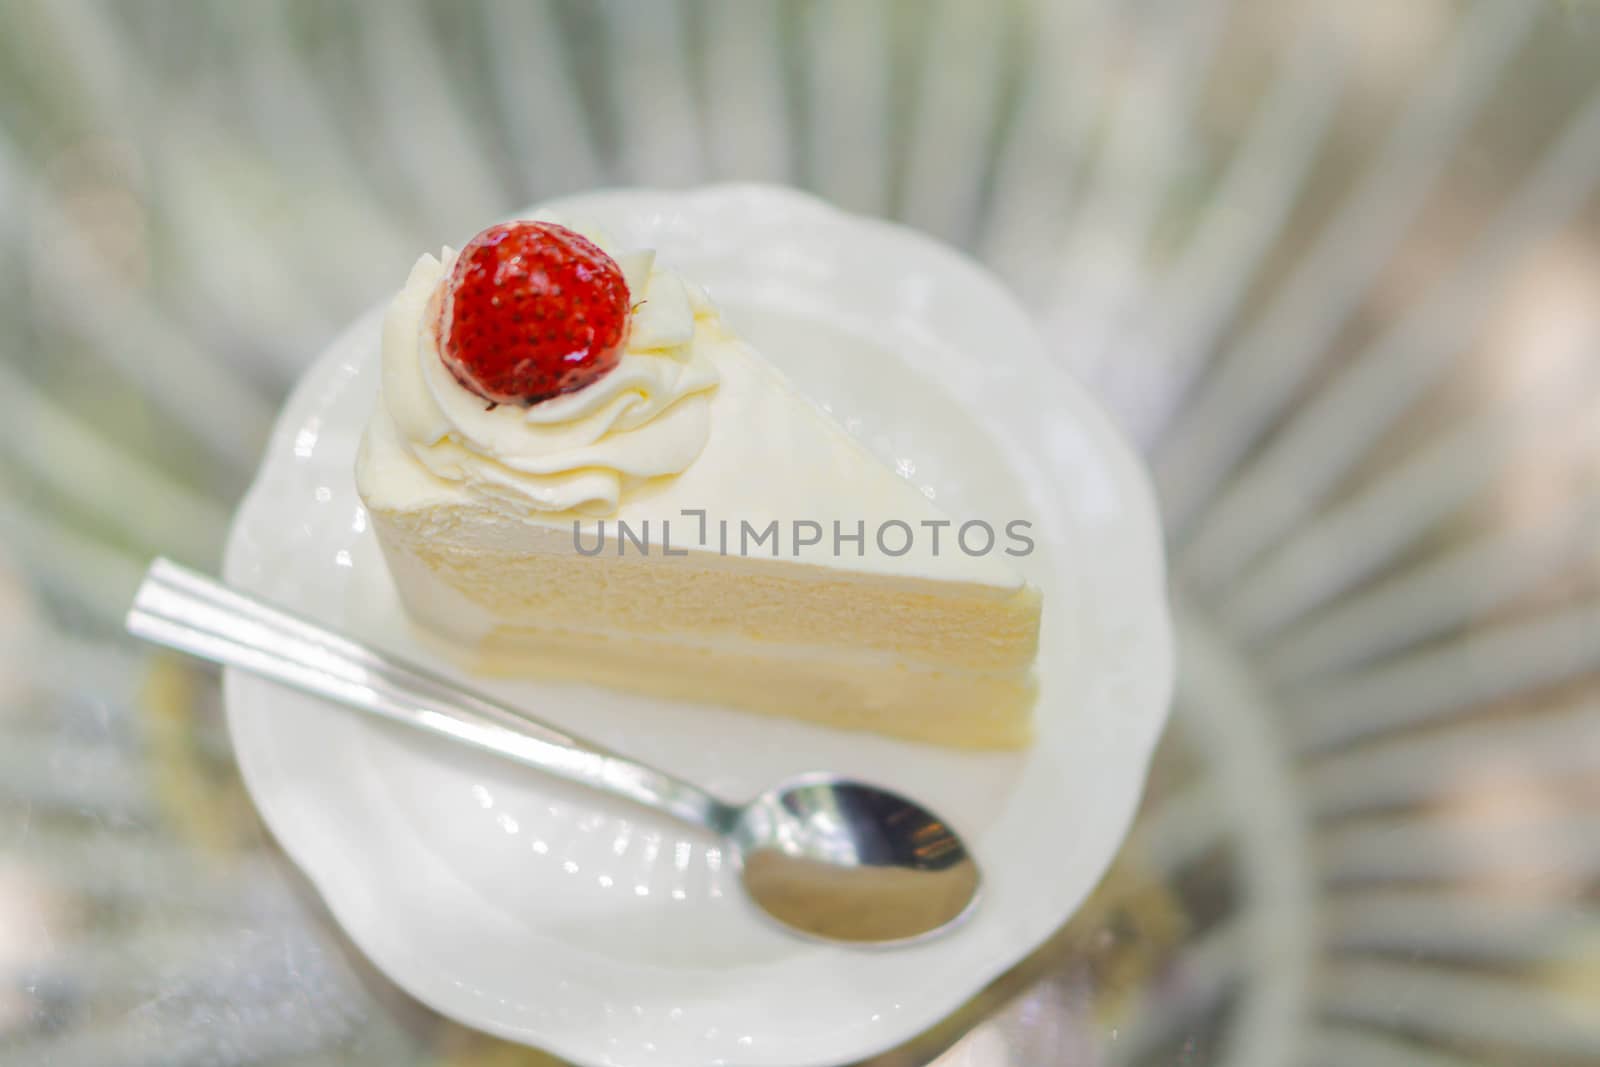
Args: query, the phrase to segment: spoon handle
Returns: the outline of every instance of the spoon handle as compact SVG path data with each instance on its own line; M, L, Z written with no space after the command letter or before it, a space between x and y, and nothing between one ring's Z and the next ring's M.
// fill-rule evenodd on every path
M323 698L508 758L547 773L631 800L719 833L731 826L735 810L699 788L566 733L420 667L395 659L160 557L149 568L126 618L126 629L135 636L213 662L245 670Z

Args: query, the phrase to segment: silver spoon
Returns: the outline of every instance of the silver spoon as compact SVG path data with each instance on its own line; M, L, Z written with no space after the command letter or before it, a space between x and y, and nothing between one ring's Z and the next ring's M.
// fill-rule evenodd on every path
M943 931L972 912L980 882L977 866L956 833L939 817L891 791L826 774L809 775L771 789L743 806L725 802L691 784L583 741L414 665L403 663L161 558L151 564L125 621L131 634L211 661L237 667L321 697L484 750L586 786L634 801L726 838L737 858L746 892L765 913L793 931L831 941L871 944L902 943Z

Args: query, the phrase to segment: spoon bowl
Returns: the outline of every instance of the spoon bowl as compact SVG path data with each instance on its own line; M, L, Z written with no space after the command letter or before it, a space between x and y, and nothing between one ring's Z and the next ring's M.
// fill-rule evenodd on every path
M977 865L948 823L919 804L881 787L828 775L810 775L769 791L738 811L730 836L742 858L742 882L751 899L769 916L795 932L829 941L891 945L916 940L947 929L972 912L981 885Z

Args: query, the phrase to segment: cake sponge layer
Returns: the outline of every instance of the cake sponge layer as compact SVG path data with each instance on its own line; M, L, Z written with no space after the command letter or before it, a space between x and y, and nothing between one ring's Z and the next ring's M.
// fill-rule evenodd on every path
M945 668L995 671L1028 668L1037 654L1040 613L1039 593L1028 585L1012 588L861 573L777 559L692 552L684 556L579 555L570 549L570 533L543 527L541 536L518 537L519 547L494 543L475 546L460 536L437 537L438 512L414 523L408 513L372 512L391 568L416 615L459 640L472 641L493 627L527 628L554 624L575 630L643 636L738 636L774 646L837 647L878 651ZM455 601L458 609L440 611L440 601Z
M1038 641L1039 603L1037 591L836 570L788 561L698 553L670 558L587 557L562 549L553 530L514 539L520 546L436 535L445 515L372 510L372 520L409 616L472 671L573 680L958 747L1013 748L1029 743L1034 695L1031 667Z
M1030 674L928 669L827 648L768 650L754 643L724 644L638 638L536 628L499 628L467 653L454 646L469 670L488 675L536 677L589 683L657 697L722 705L745 711L789 717L832 727L869 731L899 738L974 749L1019 748L1031 742L1034 692Z

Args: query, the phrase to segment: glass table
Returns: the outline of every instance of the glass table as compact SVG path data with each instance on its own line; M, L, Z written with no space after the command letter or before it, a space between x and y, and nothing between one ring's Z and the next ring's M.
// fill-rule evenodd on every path
M610 183L678 184L731 177L791 182L959 243L992 265L1033 309L1062 362L1098 393L1151 461L1168 525L1181 662L1179 695L1133 832L1092 899L1045 946L940 1026L873 1064L1445 1067L1600 1063L1600 85L1600 10L1578 0L1311 4L1242 0L913 2L173 3L9 1L0 13L0 698L0 1065L530 1065L556 1061L452 1025L407 998L361 960L260 826L233 770L214 674L123 638L119 618L145 561L159 552L210 570L282 393L343 322L385 295L411 257L544 195Z

